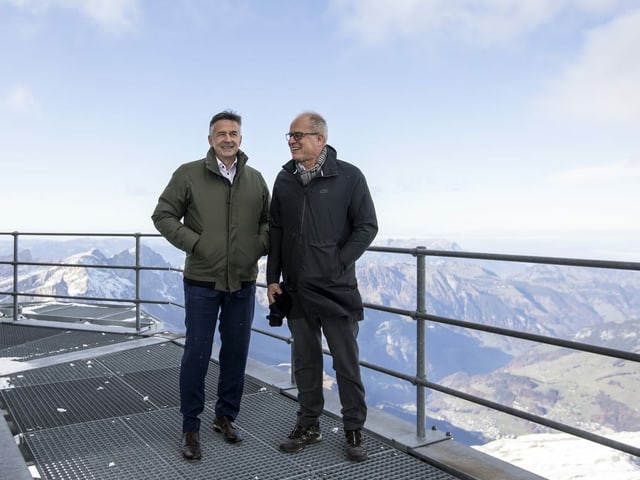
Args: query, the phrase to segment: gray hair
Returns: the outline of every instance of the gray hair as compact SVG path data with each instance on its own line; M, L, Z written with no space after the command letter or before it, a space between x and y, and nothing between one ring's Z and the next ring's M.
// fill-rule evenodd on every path
M308 111L301 114L301 116L306 116L310 121L313 131L322 134L325 145L328 140L328 128L326 120L319 114L312 111Z

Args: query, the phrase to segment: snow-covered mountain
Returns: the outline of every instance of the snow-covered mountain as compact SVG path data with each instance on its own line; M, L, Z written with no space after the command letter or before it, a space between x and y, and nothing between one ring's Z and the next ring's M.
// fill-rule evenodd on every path
M26 266L20 268L18 279L18 291L28 294L107 298L134 300L136 295L135 286L135 273L134 269L112 268L80 268L73 266ZM183 304L182 279L176 272L164 271L142 270L140 274L141 286L140 297L146 300ZM73 265L131 267L135 266L135 249L124 250L107 258L98 248L53 260L47 258L47 262ZM171 305L149 304L143 308L149 313L161 319L169 330L179 330L184 328L181 323L184 316L182 310ZM150 248L142 246L140 254L140 265L169 269L170 265L160 255ZM11 291L13 283L12 271L5 267L0 273L0 291ZM21 261L44 261L33 258L30 251L23 251L19 257ZM46 297L24 295L20 301L44 301ZM9 300L8 296L4 298L0 294L0 302Z
M491 262L437 257L427 259L426 311L436 315L568 339L630 351L638 351L638 328L640 321L640 276L635 272L621 272L596 269L520 264L493 268ZM590 430L640 431L640 414L636 406L640 391L640 377L633 363L461 329L429 323L426 343L428 380ZM18 289L22 292L79 296L135 298L135 271L116 268L34 267L20 268ZM453 432L456 439L468 444L480 444L509 437L547 431L506 417L487 413L485 409L431 392L427 400L429 423ZM361 358L415 376L416 323L412 318L368 309L360 331ZM412 256L367 252L358 263L358 278L364 301L413 311L416 307L416 263ZM141 298L183 305L182 278L158 252L143 245L140 265L166 268L162 271L141 271ZM364 368L368 403L413 421L415 409L415 388L407 382L393 379ZM126 249L108 256L95 247L57 260L67 264L123 266L136 264L133 249ZM260 335L253 335L251 355L261 361L275 365L288 362L289 346ZM183 309L169 305L148 305L143 308L165 322L166 330L183 331ZM259 288L254 326L269 330L266 318L267 296ZM422 244L437 250L460 250L458 245L443 241L406 244L389 241L388 246L413 246ZM11 266L0 266L0 291L12 290ZM29 261L41 258L29 252L20 252L20 260ZM264 279L264 260L260 261L260 280ZM273 332L289 335L286 327Z

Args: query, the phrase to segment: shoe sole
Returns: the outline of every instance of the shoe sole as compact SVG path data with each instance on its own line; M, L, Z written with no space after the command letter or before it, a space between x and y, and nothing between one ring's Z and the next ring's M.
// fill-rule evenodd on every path
M299 444L298 443L297 448L290 448L283 446L285 445L281 443L279 447L281 451L288 453L293 453L298 452L302 450L308 445L313 445L318 443L322 440L322 436L311 439L305 443Z
M351 456L347 454L347 459L354 462L360 462L368 459L368 454L363 455L365 456L361 456L355 457L357 456Z
M185 456L183 453L182 458L188 461L197 461L201 459L201 455L197 456L191 456L193 457Z

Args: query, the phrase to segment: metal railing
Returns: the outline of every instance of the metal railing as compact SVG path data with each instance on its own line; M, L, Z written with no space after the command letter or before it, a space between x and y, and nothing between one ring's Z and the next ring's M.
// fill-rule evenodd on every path
M12 260L0 260L0 265L11 265L13 269L13 287L11 291L0 293L12 297L14 319L18 318L19 297L60 298L66 300L81 300L132 303L135 307L137 332L141 329L140 318L141 306L147 304L160 304L184 307L173 302L140 298L140 273L145 270L182 272L181 269L170 267L144 266L140 264L141 239L145 237L161 237L157 234L36 233L0 232L0 236L10 236L14 239ZM416 358L415 375L410 375L367 361L360 361L363 367L410 383L416 387L416 436L422 440L426 435L426 389L437 391L497 411L633 455L640 457L640 449L582 429L460 391L428 380L426 374L426 322L431 322L559 347L640 363L640 354L542 335L435 315L427 312L426 303L426 257L437 257L582 267L633 271L640 272L640 262L593 260L570 258L499 254L428 249L424 247L406 248L378 247L372 246L367 251L400 255L409 255L416 258L416 309L411 310L365 302L365 308L411 318L416 322ZM19 280L18 269L22 266L59 266L81 268L126 269L135 271L135 298L106 298L33 293L18 291ZM75 237L129 237L135 240L135 265L98 265L70 264L50 262L19 261L19 238L27 236L52 237L58 236ZM292 338L254 327L253 331L292 344ZM267 285L258 283L263 288Z
M170 267L146 266L140 265L141 238L148 237L162 237L158 234L149 234L135 233L131 234L93 233L42 233L0 232L0 236L13 236L13 258L9 261L0 261L0 265L13 265L13 287L12 291L0 293L12 297L14 319L18 317L18 297L55 298L67 300L108 301L119 303L129 303L135 305L135 327L137 331L141 331L141 306L145 304L151 304L172 305L184 308L184 306L175 303L160 300L142 299L140 295L140 272L145 271L171 271L182 273L181 269ZM27 293L18 291L18 266L40 266L82 268L112 270L132 270L135 274L135 298L109 298L90 296L80 296L53 294L40 294L31 292ZM19 260L19 239L21 237L93 237L116 238L132 238L135 242L135 265L100 265L54 262L32 262Z

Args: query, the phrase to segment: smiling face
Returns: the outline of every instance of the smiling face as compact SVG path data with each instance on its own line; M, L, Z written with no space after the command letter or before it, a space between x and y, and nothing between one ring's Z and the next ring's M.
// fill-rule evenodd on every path
M215 122L211 128L208 138L209 144L213 149L217 157L221 161L228 167L233 164L242 141L241 130L240 126L237 122L230 120L222 119Z
M324 138L322 134L314 131L308 115L302 115L293 120L290 126L289 133L291 134L299 132L306 134L297 140L292 136L288 139L288 144L291 151L292 157L295 161L302 163L307 170L314 166L318 157L324 148Z

